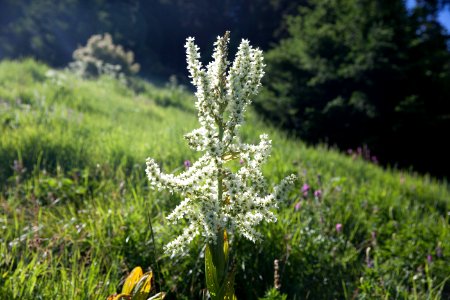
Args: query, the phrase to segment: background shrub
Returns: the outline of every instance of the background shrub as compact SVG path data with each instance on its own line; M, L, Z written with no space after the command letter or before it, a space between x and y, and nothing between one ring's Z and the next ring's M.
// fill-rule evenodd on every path
M86 46L78 48L73 54L74 62L70 64L70 68L84 77L96 77L105 74L112 75L116 77L124 75L129 76L138 73L140 66L134 62L134 55L132 51L125 51L121 45L115 45L110 34L106 33L103 35L94 35L89 38Z

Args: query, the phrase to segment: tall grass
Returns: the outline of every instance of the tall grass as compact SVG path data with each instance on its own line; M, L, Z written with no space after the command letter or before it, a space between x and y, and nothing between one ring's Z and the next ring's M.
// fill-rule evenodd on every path
M197 126L193 106L193 97L183 89L175 86L159 88L136 79L128 86L106 77L93 81L82 80L64 72L50 72L47 66L30 60L20 62L2 61L0 67L0 299L101 299L114 292L128 271L137 265L156 270L158 288L167 292L170 299L201 299L203 278L202 250L196 242L184 256L172 258L162 252L162 246L173 238L181 227L166 224L165 217L180 199L170 194L149 192L144 172L144 163L147 156L158 157L166 172L176 172L183 168L183 161L197 159L180 137ZM263 123L251 112L242 135L253 143L261 132L267 132L273 140L274 150L264 171L272 183L295 171L301 179L288 201L281 204L277 223L261 226L266 238L260 245L237 239L232 243L243 255L237 258L236 296L240 299L257 299L273 286L273 260L280 260L281 291L291 299L438 299L450 297L450 273L449 186L430 177L397 170L385 170L375 165L345 156L325 146L309 147ZM305 196L300 188L306 183L311 188ZM314 197L313 190L322 190L322 197ZM151 239L150 222L153 226L155 240ZM336 231L336 223L342 224L342 231Z

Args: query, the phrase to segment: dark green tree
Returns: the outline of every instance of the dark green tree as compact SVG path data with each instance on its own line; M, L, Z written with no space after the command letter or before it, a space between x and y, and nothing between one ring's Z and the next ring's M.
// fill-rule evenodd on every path
M300 8L298 14L288 19L289 37L283 40L267 54L267 73L265 87L257 102L258 108L266 117L291 130L306 140L313 143L325 141L343 148L359 146L366 143L385 162L408 166L413 165L419 170L443 173L441 160L445 160L443 142L432 136L449 129L449 55L446 45L447 38L441 26L436 20L437 4L425 1L429 8L420 16L415 12L423 8L419 3L413 14L409 14L402 0L312 0L309 6ZM433 150L441 153L440 161L434 160Z

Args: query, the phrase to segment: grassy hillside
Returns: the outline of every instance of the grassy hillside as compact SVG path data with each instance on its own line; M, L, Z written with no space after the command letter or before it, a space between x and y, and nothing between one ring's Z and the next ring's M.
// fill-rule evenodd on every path
M155 158L167 172L180 172L186 159L195 160L199 155L188 148L181 136L197 126L192 95L177 86L158 88L136 79L127 85L107 77L94 81L81 80L67 73L50 71L45 65L28 60L21 62L0 62L0 299L102 299L119 288L121 279L137 264L156 271L157 289L167 291L169 299L200 299L204 280L201 241L196 241L184 256L172 258L162 252L163 245L175 237L181 227L166 224L165 217L180 200L176 195L149 191L143 165L147 156ZM386 171L375 165L348 157L325 147L311 148L262 123L255 115L250 113L243 134L246 140L256 142L259 134L267 132L273 140L273 153L264 170L271 184L292 172L299 174L300 180L287 201L280 204L277 223L260 227L266 239L258 245L240 239L233 242L237 263L237 299L257 299L273 286L274 259L280 260L281 290L290 299L437 299L450 297L450 214L450 193L448 185L423 176L397 171ZM307 183L311 189L304 194L301 189ZM317 189L323 193L319 198L313 194ZM153 241L150 224L155 232Z

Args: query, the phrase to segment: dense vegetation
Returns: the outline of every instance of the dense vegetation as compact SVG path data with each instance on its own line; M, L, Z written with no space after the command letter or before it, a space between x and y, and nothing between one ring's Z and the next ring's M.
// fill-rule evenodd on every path
M162 253L162 247L178 233L181 225L168 225L165 217L180 200L174 195L149 191L143 165L147 156L158 157L165 172L179 172L187 159L195 161L196 156L179 137L197 126L193 106L193 97L181 87L175 85L159 88L138 80L129 81L129 88L122 82L106 77L95 80L82 80L68 73L52 71L45 65L27 60L22 62L2 61L0 68L0 299L100 299L118 289L121 279L135 266L152 267L157 277L157 289L167 291L169 299L200 299L203 285L202 251L197 241L184 256L172 258ZM237 255L236 292L238 299L257 299L273 286L274 259L278 259L281 290L290 299L387 299L438 299L450 297L449 273L450 239L449 223L450 193L447 183L403 171L386 170L360 159L353 159L325 146L310 147L261 122L254 113L249 113L249 120L242 130L246 140L255 141L260 133L267 132L273 141L273 153L263 172L273 184L289 173L297 173L301 180L286 202L280 204L277 223L260 227L266 240L256 245L244 240L232 241Z
M297 16L289 18L289 36L267 53L268 72L265 82L265 91L259 99L259 110L268 118L293 131L307 141L315 143L322 141L338 145L342 150L367 145L383 164L390 163L406 168L413 166L416 170L432 172L436 175L448 176L450 161L446 157L450 150L450 146L442 143L442 133L450 131L450 52L447 47L449 40L442 27L436 20L437 7L423 1L412 14L407 11L402 1L344 0L335 1L309 0L310 6L301 8Z
M183 42L187 36L196 36L200 46L208 51L216 36L230 29L233 36L232 43L236 43L242 38L248 38L256 45L269 52L266 92L261 94L258 111L278 126L286 129L310 143L326 142L345 150L366 145L383 165L400 166L446 178L450 169L449 146L444 143L442 135L450 130L450 69L449 34L436 19L440 10L450 8L449 0L420 0L407 10L405 0L312 0L308 1L266 0L243 1L233 0L176 1L172 0L92 1L70 0L18 1L6 0L0 4L0 58L18 58L31 56L56 67L63 67L73 60L73 52L95 34L111 33L114 43L135 54L135 61L141 65L140 75L164 81L174 73L180 82L187 83L183 50Z

